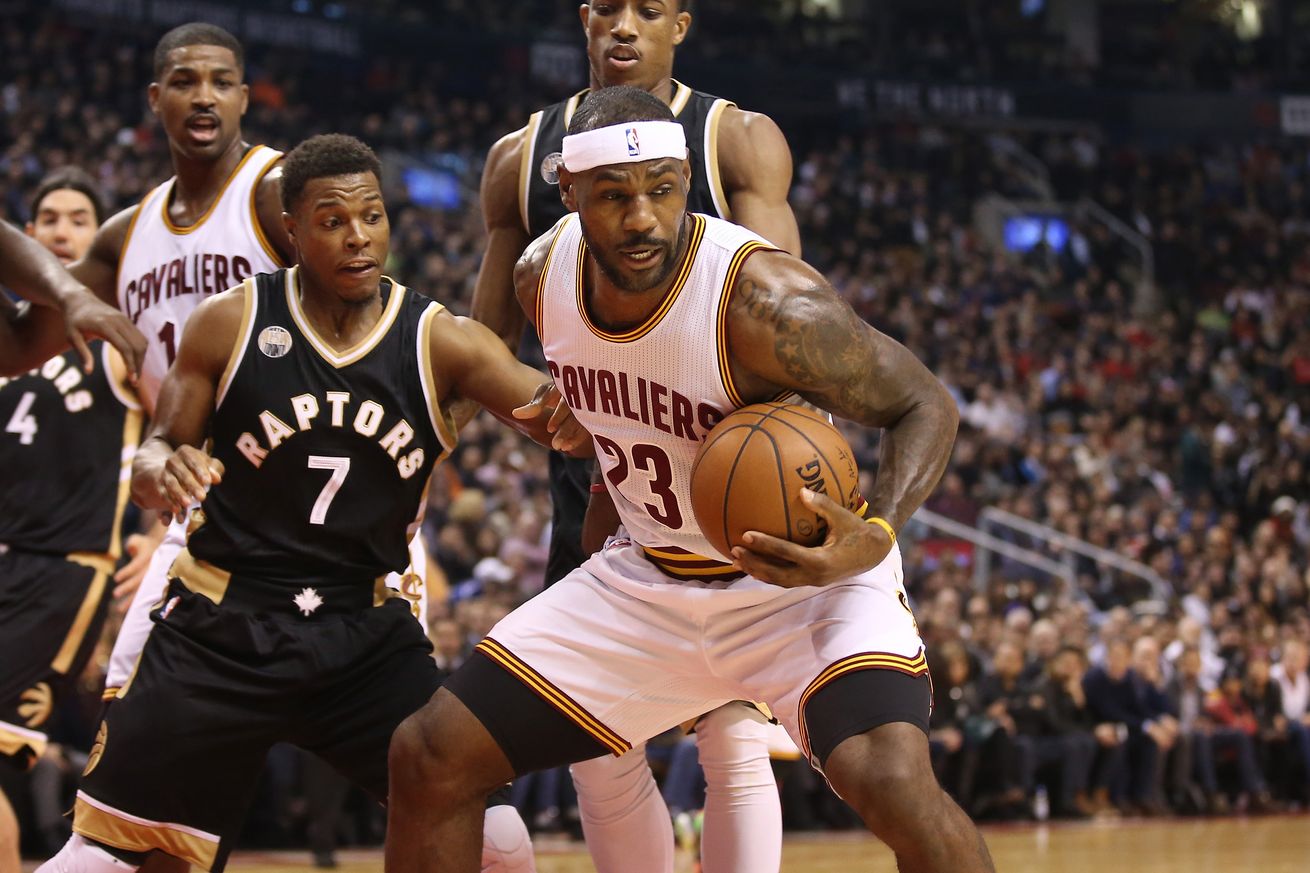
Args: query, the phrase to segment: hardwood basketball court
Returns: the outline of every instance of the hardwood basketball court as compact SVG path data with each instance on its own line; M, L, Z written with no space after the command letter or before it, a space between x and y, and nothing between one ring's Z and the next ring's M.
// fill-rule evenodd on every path
M985 833L999 873L1244 873L1307 873L1310 869L1310 815L1276 817L1109 822L985 828ZM897 873L891 853L872 837L852 832L829 834L787 835L782 873ZM595 873L582 844L544 839L537 842L538 873ZM236 873L315 873L305 853L242 853L235 856L227 868ZM340 873L375 873L383 866L379 849L340 852ZM689 873L693 869L690 856L679 852L677 873Z

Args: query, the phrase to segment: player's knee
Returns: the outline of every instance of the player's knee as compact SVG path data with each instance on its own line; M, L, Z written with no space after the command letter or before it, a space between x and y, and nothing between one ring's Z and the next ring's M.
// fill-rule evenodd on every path
M903 829L903 825L929 817L931 808L942 802L943 794L932 771L926 748L926 740L921 744L905 736L906 731L885 733L883 727L843 742L828 758L824 770L834 790L859 813L870 829L880 836Z
M644 787L648 782L653 784L654 778L646 759L644 746L640 746L620 756L608 755L575 763L570 766L570 774L578 793L588 801L598 801L613 797L623 797Z
M741 704L729 704L708 714L698 723L695 736L701 765L707 770L719 767L732 769L768 766L768 751L767 722L757 709Z
M488 808L485 814L481 870L490 873L532 873L535 869L532 842L526 826L514 806L499 805Z
M467 759L456 752L449 736L443 732L439 721L429 709L430 705L406 719L394 732L389 749L390 792L395 799L421 795L428 802L441 798L454 799L453 795L461 793L460 788L468 783Z
M74 834L57 854L38 868L36 873L133 873L138 870L138 866L115 857L103 848L86 840L78 834Z
M391 794L409 800L421 798L426 802L445 801L456 803L485 797L510 778L510 774L501 772L472 746L456 715L453 695L439 693L433 700L401 723L392 736L388 757Z

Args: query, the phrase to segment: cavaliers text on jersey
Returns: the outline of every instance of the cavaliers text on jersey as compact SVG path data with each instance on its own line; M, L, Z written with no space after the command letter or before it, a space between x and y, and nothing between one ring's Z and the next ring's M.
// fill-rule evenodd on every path
M148 410L152 409L162 380L173 360L188 316L205 298L242 283L247 277L279 269L280 259L262 231L256 209L256 195L260 181L282 157L282 153L264 146L252 146L226 181L211 207L189 227L178 227L170 220L168 210L176 180L175 176L147 193L132 218L120 257L116 285L117 304L145 336L149 343L138 386Z

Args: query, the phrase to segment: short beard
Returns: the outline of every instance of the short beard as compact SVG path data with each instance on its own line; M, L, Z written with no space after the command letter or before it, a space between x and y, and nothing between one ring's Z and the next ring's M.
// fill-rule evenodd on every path
M644 281L635 282L625 276L617 266L607 261L607 256L603 254L591 238L584 223L580 221L581 233L599 269L609 282L621 291L628 293L641 293L657 287L667 280L677 266L678 255L683 252L688 226L685 212L679 226L678 234L671 251L665 243L643 238L625 241L622 247L632 247L643 244L656 244L665 250L664 262L659 269L650 272L655 274Z

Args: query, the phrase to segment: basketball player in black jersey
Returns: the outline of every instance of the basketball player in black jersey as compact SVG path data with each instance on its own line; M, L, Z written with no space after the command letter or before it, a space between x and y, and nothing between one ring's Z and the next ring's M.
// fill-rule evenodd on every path
M258 276L201 304L191 319L162 390L152 431L133 465L132 493L142 506L176 515L201 502L136 670L106 714L74 808L74 838L41 870L86 873L134 870L145 853L158 849L208 871L222 868L269 746L289 741L322 757L382 801L387 797L386 758L391 731L435 692L440 680L426 636L403 599L393 599L383 577L407 566L410 532L420 519L431 470L456 444L449 406L458 400L474 402L546 445L569 451L588 440L542 375L515 360L490 331L381 275L390 242L376 156L359 141L336 135L307 140L286 159L283 191L288 235L296 248L296 268Z
M669 104L686 131L693 169L687 209L736 221L793 254L800 254L799 230L787 201L792 173L791 152L778 126L765 115L741 110L728 101L692 89L673 79L674 54L692 27L691 0L606 0L581 4L579 12L587 43L591 90L617 85L637 86ZM512 268L530 241L549 230L566 212L557 185L561 143L573 113L588 91L534 113L526 127L502 138L489 152L481 185L487 245L472 304L472 316L491 327L513 349L519 349L526 322L513 291ZM703 860L707 873L777 869L781 837L781 814L763 736L743 720L757 717L736 707L715 714L699 724L697 737L709 782ZM573 767L587 844L600 873L661 873L672 868L672 836L667 811L639 749L619 760L602 759ZM578 566L592 550L583 548L582 531L591 481L590 463L551 453L550 464L553 521L546 576L548 586ZM757 741L747 745L728 736L739 732ZM537 337L528 331L528 343L535 347Z
M111 573L120 552L120 524L125 503L124 458L137 448L142 422L140 410L126 384L126 369L118 353L99 340L89 344L96 361L90 373L82 371L80 354L70 351L46 361L39 370L0 382L0 556L0 706L0 757L21 767L31 766L48 749L44 729L57 697L80 674L99 637L109 599ZM101 199L89 175L68 166L43 179L34 195L27 233L62 262L69 263L85 252L102 216ZM15 308L0 294L0 370L11 371L24 351L14 327L27 319L45 320L60 337L65 333L59 312L41 307ZM19 871L17 821L0 790L0 873Z

